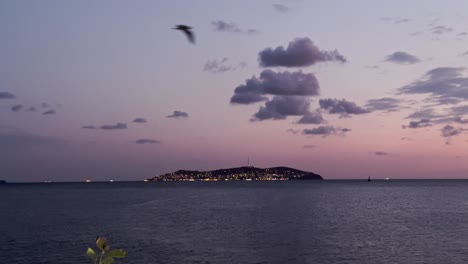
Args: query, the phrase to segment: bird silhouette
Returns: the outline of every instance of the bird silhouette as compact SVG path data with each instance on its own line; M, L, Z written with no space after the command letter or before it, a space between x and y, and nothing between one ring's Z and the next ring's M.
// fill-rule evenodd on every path
M176 25L173 29L182 31L183 32L184 32L187 37L189 41L190 42L194 44L195 42L195 40L194 33L191 31L192 27L185 25Z

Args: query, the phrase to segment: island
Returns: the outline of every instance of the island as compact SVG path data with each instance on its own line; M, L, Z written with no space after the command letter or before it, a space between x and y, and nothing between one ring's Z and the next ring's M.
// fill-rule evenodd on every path
M8 183L4 180L0 180L0 184L5 184Z
M292 168L286 167L258 168L251 166L244 166L235 168L221 169L209 171L179 170L171 173L164 174L145 180L145 182L174 181L272 181L295 180L324 180L321 176L317 174Z

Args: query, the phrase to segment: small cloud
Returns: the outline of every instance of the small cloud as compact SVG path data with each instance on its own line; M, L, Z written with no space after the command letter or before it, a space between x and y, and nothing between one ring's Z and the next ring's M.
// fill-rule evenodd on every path
M437 25L439 26L435 26L430 29L432 34L441 35L447 33L453 32L454 31L453 28L442 25Z
M356 103L348 101L344 99L340 100L336 99L320 99L319 102L320 108L326 110L331 114L340 114L342 118L343 117L346 117L353 114L357 115L359 114L363 114L370 113L370 111L369 110L359 106Z
M126 123L118 123L114 125L102 125L100 128L100 129L105 130L116 130L127 129L127 127Z
M468 32L461 32L456 35L458 36L462 36L463 37L468 35Z
M240 85L235 88L234 94L229 101L233 104L250 104L263 101L267 101L268 99L267 95L296 96L315 96L319 95L319 91L320 89L318 81L314 74L310 73L303 73L302 71L292 72L276 72L268 69L262 71L259 77L254 76L251 78L246 80L245 84Z
M462 52L461 56L468 56L468 51L467 51L463 53Z
M303 115L303 116L298 122L298 124L321 124L325 122L320 112L310 112Z
M281 4L273 4L274 9L279 12L282 13L286 13L290 11L290 8L288 6Z
M44 112L43 111L43 115L52 115L56 114L56 111L54 110L49 110Z
M468 119L462 119L464 118L457 116L459 117L455 117L453 121L460 124L468 124Z
M380 19L387 22L390 22L394 24L399 24L406 23L411 21L411 19L399 17L384 17Z
M377 151L373 153L378 156L385 156L389 154L387 152Z
M334 128L336 127L328 126L320 126L315 128L309 129L304 129L302 132L302 134L307 135L319 135L325 137L335 134L340 135L345 135L343 134L352 130L347 128L339 129Z
M17 105L15 105L12 107L11 108L12 111L16 112L20 111L23 107L23 105L19 104Z
M255 113L251 121L261 121L269 119L278 120L286 119L288 116L307 115L311 114L309 108L310 104L309 99L305 97L295 96L274 96L273 98L265 103L265 106L261 106L257 113Z
M189 116L189 114L185 112L176 110L170 115L166 116L168 118L188 118Z
M420 60L420 59L415 56L405 52L401 51L397 51L389 55L385 58L385 61L400 64L413 64L421 61Z
M300 67L309 66L321 62L336 61L342 63L344 63L348 60L336 50L332 51L322 51L307 37L303 38L297 38L291 41L286 48L279 46L275 48L268 48L259 52L259 64L263 67L275 67L279 66L286 67Z
M386 98L375 99L371 99L367 102L366 106L369 111L385 111L389 112L398 111L400 108L401 99L390 98L386 97Z
M433 119L443 117L443 116L435 112L435 110L431 108L427 108L427 109L420 110L413 113L407 116L406 119Z
M16 98L15 95L11 94L13 93L5 92L0 92L0 99L12 99Z
M236 65L229 65L228 62L228 58L225 57L221 59L217 59L209 60L205 63L204 67L204 71L216 74L220 73L224 73L226 72L244 68L247 64L245 62L241 62Z
M286 132L294 134L297 134L301 132L301 130L293 129L288 129Z
M138 123L147 123L147 120L143 118L136 118L131 122Z
M160 142L159 140L147 139L138 139L134 142L137 144L159 144Z
M41 102L41 107L43 108L47 108L51 106L47 103L43 102L42 104Z
M29 107L26 111L31 112L35 112L36 110L37 109L33 106Z
M85 125L87 126L83 126L80 128L85 129L97 129L95 126L91 125Z
M411 129L426 127L432 126L432 125L428 119L422 119L419 121L410 121L408 125L404 126L406 125L401 126L404 128L413 128Z
M442 134L440 135L443 137L450 137L458 135L461 133L462 133L463 129L459 128L456 128L450 125L445 125L441 130Z
M305 145L304 144L303 149L311 149L316 148L316 145Z
M424 33L420 31L415 31L417 32L413 32L409 34L410 36L414 37L423 35Z
M220 32L221 32L242 33L251 35L260 33L261 32L255 29L250 29L244 30L239 27L236 23L232 22L228 22L221 20L216 20L218 21L214 21L211 23L215 31Z

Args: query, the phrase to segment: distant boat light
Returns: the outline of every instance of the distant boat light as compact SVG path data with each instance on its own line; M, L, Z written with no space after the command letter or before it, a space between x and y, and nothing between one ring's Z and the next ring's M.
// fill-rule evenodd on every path
M114 180L110 180L110 182L114 182Z
M87 183L90 183L92 181L88 179L84 181Z
M389 180L388 176L387 178L384 178L384 180Z

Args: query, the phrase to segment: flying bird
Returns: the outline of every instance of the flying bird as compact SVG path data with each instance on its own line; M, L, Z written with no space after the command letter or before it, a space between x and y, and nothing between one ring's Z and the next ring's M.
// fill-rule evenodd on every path
M195 40L193 32L191 31L192 27L185 25L176 25L176 27L172 29L179 30L185 33L189 41L190 42L194 44L195 42Z

